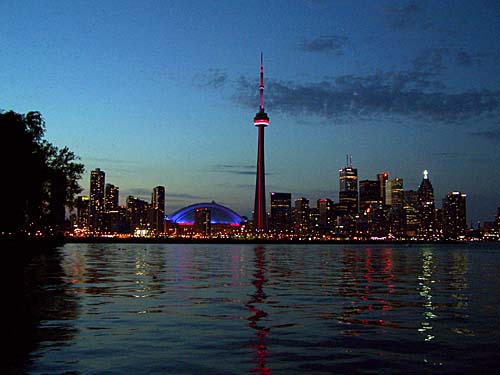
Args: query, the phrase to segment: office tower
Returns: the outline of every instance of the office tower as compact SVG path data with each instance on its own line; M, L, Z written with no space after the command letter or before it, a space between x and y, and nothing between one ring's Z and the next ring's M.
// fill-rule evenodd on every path
M132 233L138 230L148 229L150 222L149 218L150 204L146 201L136 197L128 196L127 199L127 208L130 224L130 230Z
M466 224L466 195L456 191L448 193L446 197L443 200L443 234L445 238L456 239L465 236L467 227Z
M390 232L397 237L402 235L404 231L404 213L403 206L404 200L403 179L399 178L396 178L390 181L390 185L391 207L389 214Z
M350 160L347 166L339 170L339 209L344 212L340 213L348 217L354 218L358 212L358 180L357 169L352 168L352 160Z
M77 211L77 217L76 221L77 227L81 229L88 228L89 224L89 200L88 196L78 196L76 202L75 207Z
M211 212L209 208L201 207L196 209L194 217L194 228L195 232L204 236L210 236L211 232Z
M281 233L290 233L292 228L292 216L291 197L291 193L270 192L270 224L271 228L276 234Z
M405 234L410 237L416 237L419 227L419 221L418 208L419 204L418 195L417 191L412 190L408 190L403 192L403 227L402 229Z
M95 170L91 171L90 182L89 212L89 228L91 232L99 232L102 228L102 215L104 211L105 185L105 173L98 168Z
M363 180L359 182L359 208L361 212L366 210L375 205L379 205L383 203L383 201L380 195L381 190L380 187L380 180Z
M317 208L319 212L319 225L320 233L325 234L330 232L334 229L335 207L334 203L331 199L327 198L322 198L317 200Z
M401 209L403 205L404 194L403 185L403 179L399 178L395 178L395 179L391 181L391 205L393 208L397 208Z
M386 205L390 204L387 202L391 199L388 196L387 188L388 178L388 173L386 172L382 172L384 173L377 174L377 179L379 183L379 196L382 203L382 204Z
M309 207L309 199L302 197L295 199L294 221L295 233L301 235L306 235L309 233L310 225L310 214Z
M269 124L269 118L264 109L264 79L263 56L261 53L260 77L259 96L260 96L259 107L259 111L254 118L254 124L258 129L258 148L257 165L256 182L255 197L253 221L254 229L258 231L264 231L267 229L267 225L265 186L264 148L264 130Z
M428 176L428 171L424 169L422 181L418 189L418 200L419 230L419 236L425 239L431 239L436 235L435 204L433 188Z
M151 221L152 229L157 233L162 233L164 230L163 224L164 226L165 206L165 190L164 186L156 186L153 190L152 194L151 203Z
M113 184L107 183L105 186L105 211L114 211L118 210L119 204L119 188Z

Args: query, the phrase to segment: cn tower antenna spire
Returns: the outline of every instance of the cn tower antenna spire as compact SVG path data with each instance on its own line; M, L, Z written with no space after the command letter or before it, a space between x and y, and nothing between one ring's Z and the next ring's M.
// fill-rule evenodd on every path
M264 75L263 58L263 54L261 51L261 55L260 74L260 84L259 88L260 94L260 99L259 104L260 102L260 111L263 112L264 112Z

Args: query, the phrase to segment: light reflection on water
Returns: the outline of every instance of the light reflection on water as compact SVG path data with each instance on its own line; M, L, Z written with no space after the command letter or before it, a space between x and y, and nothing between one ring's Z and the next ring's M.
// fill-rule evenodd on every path
M495 371L500 359L494 346L500 338L499 324L500 248L488 246L415 246L410 248L389 246L264 245L167 245L67 244L51 259L35 259L25 272L33 281L28 294L40 289L36 333L24 370L32 374L69 372L86 373L243 374L319 374L365 372L388 373L456 373L481 368L482 372Z

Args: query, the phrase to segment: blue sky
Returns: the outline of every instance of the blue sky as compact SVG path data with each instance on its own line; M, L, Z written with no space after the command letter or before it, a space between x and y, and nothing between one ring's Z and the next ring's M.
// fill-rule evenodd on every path
M257 130L251 123L258 108L258 81L260 53L265 53L266 109L272 122L266 130L266 191L283 191L314 200L326 196L338 202L338 170L346 164L346 154L351 154L360 179L375 179L376 174L386 170L391 178L404 178L404 189L417 189L424 169L428 170L439 208L446 192L458 190L468 195L468 222L492 220L500 203L500 5L499 1L312 1L181 1L0 1L2 20L0 24L0 109L19 112L40 111L47 122L45 138L58 147L68 146L87 167L80 185L88 192L90 171L98 167L106 172L106 181L119 186L122 203L129 194L149 200L153 186L165 185L167 194L167 214L190 203L214 200L250 217L254 198Z

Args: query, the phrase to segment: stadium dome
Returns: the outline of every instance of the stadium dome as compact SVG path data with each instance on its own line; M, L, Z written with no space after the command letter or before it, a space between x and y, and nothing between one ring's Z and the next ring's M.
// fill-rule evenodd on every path
M226 207L213 202L209 203L199 203L187 206L179 210L167 217L168 220L179 225L190 225L194 224L196 210L200 208L205 208L210 210L211 220L211 224L234 225L232 226L239 225L245 220L234 211Z

